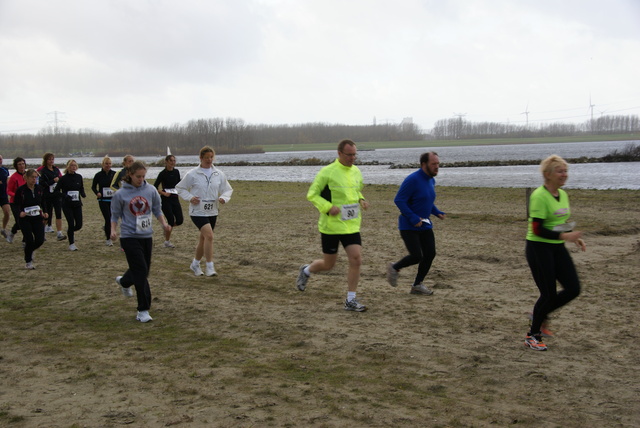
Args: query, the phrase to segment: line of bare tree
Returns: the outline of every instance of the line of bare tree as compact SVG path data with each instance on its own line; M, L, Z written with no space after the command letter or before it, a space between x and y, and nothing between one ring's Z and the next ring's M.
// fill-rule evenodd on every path
M425 132L412 123L371 125L352 125L317 123L293 125L252 125L239 118L220 118L200 119L165 127L132 129L108 134L87 129L76 131L68 129L46 128L35 134L18 134L0 135L0 152L7 158L18 156L37 157L48 151L63 156L78 153L92 153L97 156L108 154L118 157L128 153L139 155L163 155L169 146L175 155L195 154L204 145L213 146L218 153L238 153L261 152L265 146L276 144L296 145L301 144L332 143L347 137L360 142L373 141L391 142L396 141L445 140L495 138L551 137L574 136L585 134L623 134L640 132L640 119L636 116L604 116L581 124L554 123L525 126L488 122L469 122L460 117L439 120L430 132Z
M579 124L563 123L517 125L493 122L471 122L460 117L437 120L431 133L434 139L440 140L476 139L489 138L518 138L541 137L555 137L574 136L584 134L602 135L611 134L624 134L640 132L640 120L638 116L608 115Z

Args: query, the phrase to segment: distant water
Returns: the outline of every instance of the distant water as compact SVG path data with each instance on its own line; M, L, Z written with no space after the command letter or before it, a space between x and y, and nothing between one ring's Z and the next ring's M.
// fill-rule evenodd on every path
M455 162L493 160L540 160L552 154L557 154L565 158L602 157L616 150L623 150L629 143L640 144L640 141L619 141L615 142L600 142L474 146L398 149L382 149L358 152L359 161L402 164L417 164L420 154L431 149L438 152L441 162ZM300 159L317 158L325 160L336 159L336 152L332 151L293 152L235 155L218 155L215 162L226 174L230 181L266 181L311 182L321 166L224 166L225 163L245 161L254 163L263 162L282 162L296 158ZM437 179L438 185L472 187L535 187L541 184L541 176L537 165L520 166L453 168L441 168ZM566 188L607 189L640 189L640 162L635 162L618 163L575 164L570 166ZM365 182L371 184L399 184L413 169L389 169L388 165L361 165L361 169ZM198 156L176 156L178 164L197 164ZM81 168L78 172L86 178L92 178L99 168ZM153 179L163 168L151 167L146 177ZM96 163L101 159L95 158L75 158L80 163ZM146 162L156 162L162 157L139 157ZM56 165L64 165L66 158L56 158ZM184 174L193 167L177 167ZM27 159L30 164L39 163L40 159ZM114 169L120 159L114 159Z

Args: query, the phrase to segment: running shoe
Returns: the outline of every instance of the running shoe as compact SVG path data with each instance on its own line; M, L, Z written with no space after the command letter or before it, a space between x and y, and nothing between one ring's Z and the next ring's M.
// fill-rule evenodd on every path
M541 334L539 334L543 337L554 337L554 335L549 328L549 322L546 320L542 323L541 328ZM531 321L533 321L533 313L529 312L528 315L529 320L531 326Z
M126 287L122 286L121 282L122 276L118 276L115 278L115 282L121 287L121 290L122 294L126 297L133 297L133 293L131 289L131 287Z
M113 243L111 239L107 239L105 242L105 245L109 247L113 246Z
M57 236L57 240L59 241L63 241L67 239L67 236L63 235L60 231Z
M7 236L7 231L5 229L1 229L3 230L0 230L0 233L6 240Z
M425 286L421 283L421 284L414 285L411 287L410 294L425 295L431 295L433 294L433 290Z
M54 228L53 230L52 226L47 225L45 228L45 233L52 233L54 232Z
M25 267L27 268L25 269L31 270L35 270L35 265L34 267L33 262L28 262Z
M399 270L398 272L394 267L393 269L393 263L388 263L386 277L388 282L392 287L396 287L399 274Z
M209 267L210 266L205 266L205 275L208 277L216 276L217 274L214 267L213 266Z
M204 275L203 271L202 271L199 263L192 262L191 266L190 264L190 269L194 272L195 276L202 276Z
M74 242L73 244L70 245L69 248L70 251L78 251L78 249Z
M13 243L13 241L15 234L8 230L6 233L6 241L9 243Z
M143 323L145 323L153 320L148 311L138 311L136 319L137 320Z
M300 291L305 291L309 276L303 271L310 265L306 264L300 267L298 276L296 282L297 289Z
M170 248L174 248L176 247L172 244L170 240L166 240L163 245L165 246L163 247Z
M366 305L360 304L355 298L350 301L349 300L345 300L344 305L344 309L348 311L365 312L367 309Z
M524 346L527 346L532 349L538 351L545 351L547 350L547 346L543 343L541 337L539 336L536 337L535 335L527 334L527 335L524 342Z

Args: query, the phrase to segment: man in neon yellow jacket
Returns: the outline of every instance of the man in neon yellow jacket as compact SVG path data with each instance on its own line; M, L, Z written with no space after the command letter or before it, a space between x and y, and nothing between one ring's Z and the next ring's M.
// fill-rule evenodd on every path
M348 288L347 298L344 304L344 310L361 312L367 310L366 306L359 303L356 299L356 292L360 276L361 256L361 245L360 227L362 218L361 213L361 208L366 210L369 206L362 193L363 183L362 175L358 167L354 165L357 152L356 144L350 140L342 140L338 145L338 158L331 164L322 168L316 176L307 193L307 198L320 212L318 227L321 234L323 258L301 266L296 283L298 290L305 291L310 274L331 270L335 265L337 258L338 246L342 244L348 257L349 265L347 278Z

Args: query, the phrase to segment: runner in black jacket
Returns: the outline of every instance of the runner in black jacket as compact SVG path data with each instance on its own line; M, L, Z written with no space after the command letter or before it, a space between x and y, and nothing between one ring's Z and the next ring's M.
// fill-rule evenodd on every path
M110 220L111 212L111 199L114 192L110 187L116 172L111 169L112 163L111 158L105 156L102 161L102 169L94 176L91 189L96 196L99 203L99 207L104 219L105 245L112 246L113 244L110 238L111 232L111 224Z
M14 197L14 202L19 218L20 227L25 241L24 254L27 269L35 269L33 262L33 253L37 249L44 243L45 227L45 221L48 216L46 209L46 201L43 188L36 183L38 176L37 170L30 169L25 172L25 179L26 183L18 188Z
M83 183L83 179L81 175L76 173L78 166L76 160L70 159L67 163L65 173L60 179L56 187L56 191L62 193L62 208L68 224L68 228L67 235L70 243L69 250L74 251L78 250L75 244L75 232L81 229L83 224L82 207L81 197L86 197Z
M181 179L179 170L175 168L176 160L172 154L165 157L165 169L159 173L153 185L158 189L161 196L162 208L163 213L167 221L172 228L183 224L184 219L180 200L176 190L176 186ZM165 239L164 246L168 248L175 248L170 240L172 229L164 231ZM159 185L162 185L162 189L160 189Z

